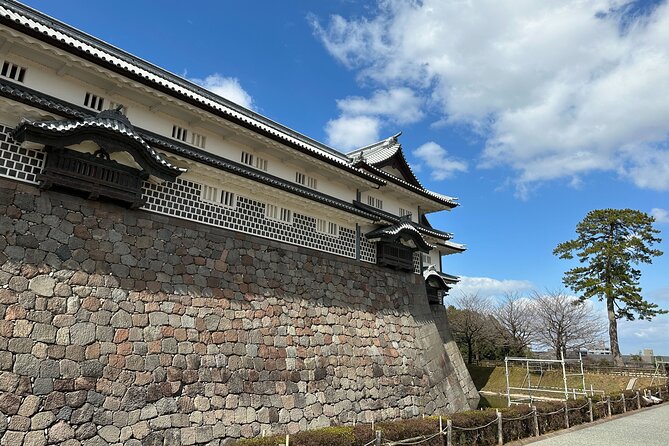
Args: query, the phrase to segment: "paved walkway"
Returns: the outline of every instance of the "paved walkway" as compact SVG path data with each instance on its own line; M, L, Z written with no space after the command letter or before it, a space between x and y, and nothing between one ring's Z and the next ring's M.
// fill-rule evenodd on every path
M584 424L582 429L577 427L564 433L557 433L547 438L532 442L532 446L608 446L629 445L652 446L669 446L669 404L664 404L605 422L593 425Z

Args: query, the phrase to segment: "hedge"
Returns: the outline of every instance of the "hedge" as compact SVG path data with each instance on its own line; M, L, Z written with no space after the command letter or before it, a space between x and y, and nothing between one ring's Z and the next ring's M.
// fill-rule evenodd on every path
M439 417L420 418L378 422L373 427L369 424L329 427L308 431L304 431L290 436L290 446L366 446L373 442L377 430L382 432L383 443L412 439L422 446L447 446L447 435L436 435L439 431ZM498 444L498 410L502 420L502 435L505 443L534 436L535 430L533 411L531 407L518 405L499 410L489 409L451 414L442 418L443 428L446 429L447 420L451 420L451 446L490 446ZM570 427L590 421L590 405L587 399L536 403L537 425L540 434L566 428L565 407L567 407L568 421ZM607 417L610 409L612 415L634 410L649 405L642 398L637 402L636 391L627 391L607 397L592 397L592 418L595 420ZM238 440L230 446L277 446L285 443L285 435L276 435L268 437ZM669 385L647 389L655 395L661 388L663 401L669 401Z

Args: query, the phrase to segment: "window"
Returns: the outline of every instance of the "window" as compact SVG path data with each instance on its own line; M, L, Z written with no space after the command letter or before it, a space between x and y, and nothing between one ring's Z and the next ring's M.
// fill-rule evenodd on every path
M321 233L330 235L334 236L338 236L338 226L336 223L330 222L326 220L318 218L317 221L317 231Z
M266 159L258 157L256 157L256 160L255 167L260 170L267 171L267 165L268 163Z
M102 111L104 104L104 98L98 96L88 92L86 92L84 100L84 106L85 106L98 111Z
M292 211L288 209L279 207L275 205L267 203L265 209L265 214L266 218L270 219L277 220L287 223L292 223Z
M225 206L230 207L234 207L235 205L235 194L231 192L226 191L222 191L221 198L221 203Z
M206 185L202 185L201 198L203 201L214 202L218 202L219 198L219 193L218 188Z
M231 192L223 190L220 190L216 187L211 186L207 185L202 185L201 196L202 201L213 202L211 203L222 204L228 207L235 207L235 194Z
M179 126L175 125L173 125L172 134L172 138L185 142L186 142L187 138L187 130Z
M205 148L206 141L206 137L203 135L199 134L195 132L192 132L191 137L191 144L194 146L201 148Z
M399 216L402 217L409 216L409 218L412 214L412 212L408 210L401 208L399 208Z
M280 220L287 223L291 223L292 221L292 211L288 209L284 208L281 208Z
M198 133L193 132L190 136L190 140L191 144L202 149L204 149L204 147L207 142L207 137Z
M431 256L427 254L422 254L423 261L423 265L429 265L433 264Z
M296 183L307 186L309 188L313 189L317 189L317 181L316 179L301 172L296 172L296 180L295 178Z
M275 205L267 203L265 209L265 215L267 218L276 220L278 215L278 207Z
M4 61L0 74L3 77L18 81L19 82L23 82L26 71L26 68L19 66L7 61Z
M259 157L247 152L241 152L241 162L249 166L254 167L260 170L267 171L268 163L266 159Z
M382 200L377 198L370 195L369 197L368 195L368 203L369 205L378 209L383 209L383 204Z
M250 166L254 166L254 155L246 152L242 152L241 155L241 161L242 163Z

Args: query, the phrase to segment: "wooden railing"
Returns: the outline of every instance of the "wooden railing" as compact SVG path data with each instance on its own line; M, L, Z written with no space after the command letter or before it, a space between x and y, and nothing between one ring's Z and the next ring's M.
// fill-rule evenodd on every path
M49 148L44 169L39 178L42 187L46 189L56 186L72 189L86 193L90 199L105 197L127 203L132 209L142 206L142 186L145 175L137 169L120 164L115 161L87 153L83 153L63 148Z
M413 253L411 249L398 244L383 242L379 242L377 245L377 264L390 267L396 269L407 271L413 271L414 268L413 263Z

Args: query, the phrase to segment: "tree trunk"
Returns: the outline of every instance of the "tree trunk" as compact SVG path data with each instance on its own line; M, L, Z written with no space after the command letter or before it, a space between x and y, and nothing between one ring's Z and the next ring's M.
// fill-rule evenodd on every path
M473 355L472 346L472 342L469 338L467 342L468 350L468 361L467 363L471 365L472 363Z
M614 366L618 366L622 367L624 364L620 351L618 339L617 328L617 321L614 308L614 299L611 297L607 297L607 309L609 324L609 329L610 347L613 363Z

